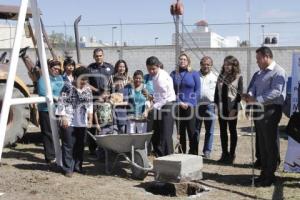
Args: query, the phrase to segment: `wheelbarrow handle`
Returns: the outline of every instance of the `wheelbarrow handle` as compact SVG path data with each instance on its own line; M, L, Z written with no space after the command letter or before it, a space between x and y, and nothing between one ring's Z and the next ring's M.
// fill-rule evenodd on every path
M122 155L126 160L126 161L135 167L141 170L147 171L150 172L154 172L153 170L153 166L149 163L148 162L149 166L150 167L145 168L139 165L129 158L125 153L121 153L120 155Z
M96 137L89 131L88 130L86 131L89 136L95 141L96 141Z

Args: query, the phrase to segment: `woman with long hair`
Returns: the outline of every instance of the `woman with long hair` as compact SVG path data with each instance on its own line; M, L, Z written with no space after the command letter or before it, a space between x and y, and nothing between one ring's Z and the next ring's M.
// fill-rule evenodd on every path
M237 128L236 130L237 123L239 103L241 100L241 95L243 91L243 79L240 73L240 68L239 61L232 55L225 57L221 72L218 78L215 91L215 96L214 100L218 108L218 113L220 128L220 135L222 150L222 155L218 162L226 164L233 164L235 157L235 152L237 144ZM230 149L228 153L228 142L227 127L229 127L230 137Z
M63 65L64 69L63 78L64 81L72 82L74 81L73 72L75 69L76 65L74 60L70 58L68 58L64 60Z
M196 119L195 112L197 104L197 100L200 95L200 80L199 76L197 72L192 70L191 65L191 60L187 54L184 53L179 56L178 67L171 74L173 82L175 93L177 97L178 111L178 129L180 137L180 143L183 153L186 153L186 131L189 139L189 154L193 154L198 155L198 141L195 132L195 125Z
M128 74L128 68L127 64L125 60L118 60L115 65L114 70L114 74L111 81L112 89L113 91L111 92L120 92L127 84L131 82L131 79L129 75Z
M116 93L123 96L125 86L129 84L131 82L131 78L128 75L128 68L127 64L125 60L118 60L115 65L114 72L113 76L112 76L110 81L111 95L115 95L113 94ZM126 124L127 112L126 108L122 107L118 107L114 109L114 110L116 118L116 122L118 129L119 133L125 133L126 131Z

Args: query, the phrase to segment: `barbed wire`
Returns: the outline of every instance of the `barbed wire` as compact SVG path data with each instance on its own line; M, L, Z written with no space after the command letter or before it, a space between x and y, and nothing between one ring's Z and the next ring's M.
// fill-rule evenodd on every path
M0 43L1 41L14 40L13 36L12 38L0 39Z
M173 25L174 22L170 21L168 22L142 22L122 23L118 23L98 24L79 24L79 27L88 27L107 26L116 26L120 25L129 26L150 25ZM284 24L300 24L300 21L276 21L270 22L264 21L266 22L261 21L263 22L250 22L250 25L265 25ZM208 26L232 26L237 25L235 26L244 25L249 25L249 23L245 22L230 22L226 23L208 23ZM53 25L46 25L44 26L49 28L58 27L62 27L60 28L67 27L72 27L75 25L71 24L65 24L67 25L61 24L57 24ZM198 25L194 24L185 24L185 26L190 27L194 27ZM12 28L10 27L1 27L0 25L0 28Z

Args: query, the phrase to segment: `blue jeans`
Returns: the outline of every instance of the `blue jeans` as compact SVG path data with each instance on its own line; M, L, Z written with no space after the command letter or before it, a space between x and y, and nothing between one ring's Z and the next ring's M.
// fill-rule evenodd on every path
M198 110L198 115L196 115L195 132L196 137L199 144L200 136L200 131L202 126L202 122L204 122L205 128L205 139L203 149L203 153L208 152L210 153L212 150L213 141L214 135L214 129L216 117L215 114L215 105L213 104L210 104L206 105L201 105L197 108Z

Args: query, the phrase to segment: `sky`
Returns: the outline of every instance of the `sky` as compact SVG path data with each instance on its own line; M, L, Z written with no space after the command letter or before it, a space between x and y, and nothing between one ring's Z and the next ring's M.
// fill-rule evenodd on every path
M67 35L73 36L73 24L76 17L82 14L82 19L80 23L80 35L88 38L94 35L97 40L101 40L106 43L119 42L121 39L131 45L138 45L143 44L152 45L156 42L158 44L170 44L174 28L173 19L170 14L169 7L176 0L38 0L38 4L43 14L43 20L48 32L56 32L67 33ZM299 0L250 0L250 21L255 24L250 26L250 35L252 44L257 46L261 42L262 32L275 32L280 34L279 39L279 45L300 45L300 5ZM247 0L181 0L184 4L184 12L183 21L185 25L191 25L200 20L205 19L208 23L210 29L223 36L239 35L242 40L248 39L248 24L234 25L225 25L229 23L245 23L248 21L247 8ZM170 24L150 25L125 25L129 23L160 23L163 22L170 22ZM19 5L21 0L1 0L0 4L10 4ZM296 23L291 23L269 24L276 22L298 22ZM187 26L187 30L192 31L194 26ZM120 23L122 23L122 36ZM114 25L118 28L113 29Z

